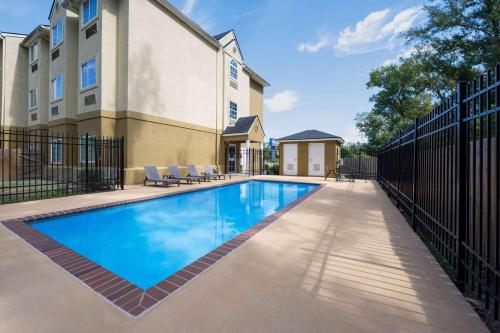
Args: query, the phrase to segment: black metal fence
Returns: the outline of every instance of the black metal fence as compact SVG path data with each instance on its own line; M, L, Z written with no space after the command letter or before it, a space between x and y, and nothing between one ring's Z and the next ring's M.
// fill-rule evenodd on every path
M352 176L357 179L376 179L377 173L377 158L376 153L372 153L372 152L361 145L347 146L349 145L341 147L341 154L339 162L337 167L347 171Z
M416 120L412 127L401 133L380 149L378 163L378 181L395 201L402 211L409 216L413 227L439 254L460 289L466 294L480 301L489 315L498 318L500 295L500 197L498 192L500 187L500 111L500 65L494 69L485 72L476 81L459 83L454 94L426 116Z
M112 190L124 187L124 138L99 138L87 134L82 136L72 136L51 134L46 130L27 131L23 130L8 130L0 129L0 204L39 199L102 191Z
M235 174L239 174L251 176L256 175L271 174L271 175L279 173L279 158L272 159L270 151L264 149L248 148L243 148L239 149L235 146L230 146L226 151L225 169L226 173Z

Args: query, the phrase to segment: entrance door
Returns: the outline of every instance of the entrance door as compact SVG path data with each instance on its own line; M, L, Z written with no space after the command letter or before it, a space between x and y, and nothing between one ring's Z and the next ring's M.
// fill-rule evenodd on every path
M229 144L228 149L228 173L236 173L236 149L236 145L234 144Z
M324 143L310 143L308 148L309 152L309 176L324 176L325 172L325 147Z
M298 144L284 144L283 147L284 148L283 157L284 164L283 169L284 175L289 175L296 176L298 168L297 167L297 166Z

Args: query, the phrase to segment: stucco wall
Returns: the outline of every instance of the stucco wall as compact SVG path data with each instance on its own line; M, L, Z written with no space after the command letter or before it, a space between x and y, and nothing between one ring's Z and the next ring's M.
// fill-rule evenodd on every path
M35 38L31 39L28 47L36 41L38 42L38 46L39 52L37 60L30 64L28 60L26 63L28 75L28 88L26 92L29 105L29 91L32 89L36 89L38 106L37 107L26 112L27 123L30 128L33 128L38 125L47 125L48 121L49 89L49 40L42 37L37 33ZM32 113L37 113L37 120L33 121L31 118ZM32 68L36 64L39 69L32 73Z
M216 126L216 77L217 49L209 44L171 14L164 9L154 1L130 1L129 16L129 37L128 42L129 48L128 71L128 110L130 110L213 128Z
M233 42L228 48L224 54L224 66L225 70L224 73L225 90L226 94L224 102L224 106L225 124L234 124L235 120L229 118L229 108L230 100L238 104L238 118L248 116L250 115L250 79L248 74L243 71L242 63L240 62L239 55L236 48L231 46L237 44ZM230 63L233 58L238 62L238 79L236 80L232 79L229 74ZM231 86L231 81L236 83L235 87Z
M259 84L256 82L252 80L250 80L250 115L257 115L259 118L262 124L263 127L264 125L263 106L263 87Z
M78 104L79 78L79 62L78 45L79 19L77 15L61 7L58 11L54 11L50 20L51 27L56 24L60 17L63 21L63 42L58 46L51 48L49 56L51 60L51 55L58 47L60 53L59 57L53 61L50 61L49 82L59 74L63 74L63 99L55 102L51 100L50 107L58 105L59 109L59 115L53 116L49 110L49 126L53 126L52 121L65 118L76 119Z
M28 50L19 46L25 36L16 36L6 35L4 41L5 54L4 65L4 78L3 87L4 108L2 111L2 125L12 127L27 127L27 122L26 114L28 107L27 95L28 77L27 67L28 57Z

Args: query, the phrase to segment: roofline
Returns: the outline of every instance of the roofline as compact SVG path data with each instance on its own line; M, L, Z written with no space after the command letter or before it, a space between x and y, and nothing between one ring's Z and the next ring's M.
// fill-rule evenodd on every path
M49 26L43 25L38 25L33 31L27 35L21 43L21 46L26 47L28 47L28 42L36 33L45 32L48 34L45 36L50 38L50 33Z
M250 75L250 78L262 85L264 87L268 87L271 85L266 80L259 75L249 67L245 65L244 68Z
M156 2L184 23L193 30L200 36L212 45L218 49L221 47L220 42L209 34L195 22L189 18L174 6L170 2L166 0L153 0ZM76 7L72 6L73 1L69 0L63 0L62 4L64 8L73 11L77 10ZM52 12L52 6L51 9Z
M259 117L258 115L255 115L255 118L250 127L248 131L246 132L235 133L227 134L223 134L223 136L233 136L248 135L254 124L257 119L265 137L265 132ZM247 116L250 117L252 116ZM230 125L233 126L235 125Z
M236 42L238 49L244 64L244 56L241 48L238 41L237 36L234 30L232 28L226 36L225 34L223 38L227 36L228 34L232 33L233 33L234 37L234 39L233 39L221 47L225 50L228 46L234 42ZM220 39L219 42L220 44Z
M0 35L7 37L9 37L24 38L28 35L19 33L5 32L0 32Z
M214 38L196 23L185 15L169 2L164 0L154 0L161 5L179 19L187 25L196 32L208 42L218 49L221 48L220 42Z
M322 139L293 139L289 140L285 139L277 139L276 141L277 143L288 142L313 142L332 141L337 141L342 143L342 144L346 142L341 138L324 138Z

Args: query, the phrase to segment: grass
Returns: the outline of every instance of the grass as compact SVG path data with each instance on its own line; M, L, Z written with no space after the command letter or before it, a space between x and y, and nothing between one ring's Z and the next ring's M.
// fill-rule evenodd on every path
M70 195L76 194L78 192L72 183L59 183L48 180L33 179L33 180L16 181L0 182L0 203L4 204L24 201L45 199Z

